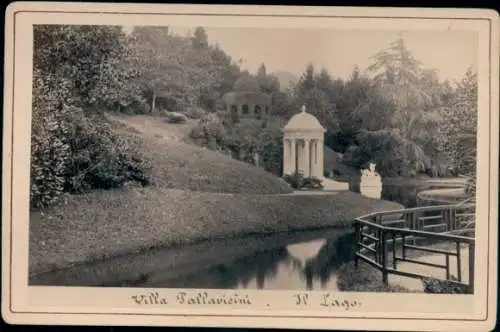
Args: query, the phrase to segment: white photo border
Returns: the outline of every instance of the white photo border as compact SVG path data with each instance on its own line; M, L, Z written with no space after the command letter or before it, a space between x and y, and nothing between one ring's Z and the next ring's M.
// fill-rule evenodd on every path
M13 323L50 324L123 325L291 328L312 329L377 329L394 330L418 328L458 331L492 327L496 321L497 253L497 213L498 187L490 184L498 184L498 76L492 73L498 73L499 27L498 13L486 10L418 9L332 7L189 5L62 3L29 3L19 2L9 5L6 16L6 54L5 58L3 187L2 296L2 314L7 321ZM382 20L387 21L385 29L397 30L393 26L403 26L410 21L424 30L444 29L453 24L455 29L477 27L480 36L478 48L478 110L478 171L478 195L486 195L488 200L478 200L478 219L488 220L487 226L477 226L477 238L489 240L476 244L476 280L486 280L476 284L477 289L471 303L469 295L342 293L345 297L361 298L373 308L367 311L349 312L320 311L317 307L307 311L298 311L290 304L283 304L279 315L266 308L257 310L233 310L229 313L219 309L187 310L186 306L171 309L159 308L138 310L124 304L131 295L145 289L62 287L27 286L28 237L29 211L28 207L31 116L31 96L32 58L26 48L32 48L32 30L34 24L84 24L171 25L172 20L180 21L189 17L213 17L220 23L231 16L236 18L238 26L245 24L243 16L251 20L271 18L283 26L292 26L292 20L299 22L316 19L315 26L329 27L327 20L338 19L343 29L360 29L359 22L364 21L367 27ZM445 303L450 305L451 312L439 311L408 315L409 306L402 312L396 310L403 298L411 298L414 306L410 310L421 310L426 306L434 308ZM291 295L290 291L249 291L259 304L265 307L266 297ZM375 308L386 301L393 304L392 311L374 312ZM82 308L82 300L106 303L107 308L88 305ZM456 305L462 302L474 310L461 312ZM164 290L171 296L182 290ZM320 292L307 292L313 296L320 296ZM230 294L237 291L223 290L222 293ZM15 45L24 45L21 52ZM98 298L100 292L106 298Z

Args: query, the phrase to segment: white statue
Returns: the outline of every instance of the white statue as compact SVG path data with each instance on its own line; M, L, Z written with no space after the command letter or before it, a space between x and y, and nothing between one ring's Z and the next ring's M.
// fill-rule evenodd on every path
M376 164L372 163L370 163L369 167L372 174L376 173L375 172L375 170Z
M382 187L382 183L380 175L376 171L376 164L370 161L368 169L363 169L362 172L360 187L361 194L365 196L377 199L381 198Z

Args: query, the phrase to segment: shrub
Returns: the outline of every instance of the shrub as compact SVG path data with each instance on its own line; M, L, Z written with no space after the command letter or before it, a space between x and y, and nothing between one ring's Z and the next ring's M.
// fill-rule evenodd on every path
M150 166L148 162L139 152L135 136L131 135L118 135L104 117L97 115L89 116L82 113L71 113L72 135L69 135L68 140L72 152L72 156L66 178L66 191L73 193L79 193L86 192L92 189L106 189L117 188L129 181L139 182L142 186L152 183L149 174Z
M472 291L470 287L466 285L460 285L449 281L432 278L424 278L422 281L424 285L424 293L443 294L472 294ZM451 276L451 281L458 281L457 277Z
M186 122L186 117L184 114L178 113L169 113L168 112L166 121L169 123L176 124L182 124Z
M311 177L307 178L304 178L303 185L304 188L313 189L321 189L323 188L322 181L319 179L315 177Z
M290 184L294 189L321 189L323 188L322 181L319 179L315 177L304 177L302 173L300 172L294 172L296 173L290 175L288 174L284 176L284 180Z
M33 84L33 105L31 144L30 193L30 205L35 208L55 204L62 196L64 191L65 177L71 157L70 147L66 139L71 133L67 115L78 109L62 102L72 102L71 95L68 82L54 75L44 75L35 68Z
M191 107L186 110L184 114L189 118L192 119L199 119L208 113L203 109L198 107Z
M216 150L225 146L228 139L228 135L223 124L222 120L215 114L208 113L200 119L197 125L190 132L189 136L197 145L211 149Z
M286 182L290 184L292 188L297 189L299 189L303 187L304 178L302 173L300 172L296 172L292 174L285 174L284 179Z
M32 207L36 208L53 204L57 202L63 194L65 182L65 175L71 156L70 146L63 139L66 132L64 124L55 117L54 114L43 117L39 117L34 111L33 129L31 139L31 163L30 176L31 180L30 197L30 203Z

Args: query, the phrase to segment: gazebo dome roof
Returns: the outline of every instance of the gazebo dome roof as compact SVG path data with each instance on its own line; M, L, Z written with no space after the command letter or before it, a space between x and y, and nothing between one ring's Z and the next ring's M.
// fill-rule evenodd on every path
M306 112L303 105L301 112L293 116L288 122L284 128L284 131L306 130L311 131L323 131L325 130L316 117L311 114Z

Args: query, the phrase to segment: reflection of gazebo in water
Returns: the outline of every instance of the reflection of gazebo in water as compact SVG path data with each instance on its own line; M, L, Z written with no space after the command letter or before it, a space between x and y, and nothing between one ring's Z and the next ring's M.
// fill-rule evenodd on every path
M305 277L306 281L306 286L309 291L313 288L313 284L314 272L311 268L310 262L314 260L317 257L321 250L328 242L324 239L321 239L303 243L288 245L286 249L291 258L296 268L300 269Z
M164 284L174 288L211 288L222 289L255 287L259 289L265 289L267 280L272 285L275 278L284 277L296 284L296 277L300 277L300 287L306 286L309 291L318 286L316 282L320 282L323 289L331 280L332 274L341 263L352 260L353 233L347 236L341 235L325 240L316 240L250 253L246 256L224 263L215 264L187 274L181 273L167 280L163 280Z

